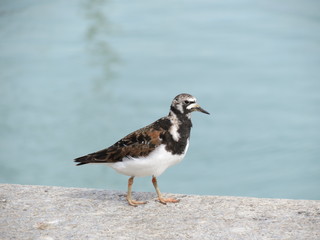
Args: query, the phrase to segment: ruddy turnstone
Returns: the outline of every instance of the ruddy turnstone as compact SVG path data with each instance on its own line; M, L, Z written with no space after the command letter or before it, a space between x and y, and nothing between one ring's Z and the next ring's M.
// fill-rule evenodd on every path
M190 131L192 126L191 117L191 112L198 111L206 114L210 114L199 106L195 97L189 94L180 94L173 99L168 116L164 117L145 127L131 133L120 140L111 146L105 149L77 158L73 161L78 162L77 166L90 163L105 163L119 173L129 176L128 185L127 200L130 205L134 206L147 203L133 200L131 195L134 177L152 176L152 181L160 202L164 204L169 202L174 203L179 202L179 199L169 198L163 198L158 186L156 178L159 176L169 167L180 162L184 157L188 149L190 136Z

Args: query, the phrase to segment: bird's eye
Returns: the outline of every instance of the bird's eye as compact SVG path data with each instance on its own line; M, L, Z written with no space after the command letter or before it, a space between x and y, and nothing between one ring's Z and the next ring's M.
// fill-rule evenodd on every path
M184 101L185 104L189 104L190 102L187 100Z

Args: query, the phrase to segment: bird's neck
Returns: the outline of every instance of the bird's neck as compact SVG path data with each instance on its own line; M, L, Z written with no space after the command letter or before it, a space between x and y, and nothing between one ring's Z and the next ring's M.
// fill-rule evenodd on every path
M171 133L173 137L173 139L177 141L181 140L185 141L189 138L192 125L191 118L191 113L185 114L181 113L179 110L172 108L171 107L168 117L170 120L172 125L171 129Z

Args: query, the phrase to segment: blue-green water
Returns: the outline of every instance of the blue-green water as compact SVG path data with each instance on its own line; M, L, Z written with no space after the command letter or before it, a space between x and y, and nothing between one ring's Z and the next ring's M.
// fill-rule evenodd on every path
M0 5L0 183L10 183L73 186L126 190L127 178L104 166L89 166L75 167L71 159L107 147L125 135L167 114L172 98L179 93L186 92L195 95L200 103L212 115L194 114L191 142L188 154L183 162L167 170L159 179L160 188L164 192L199 194L311 199L320 199L320 5L318 1L287 0L283 1L246 1L242 0L218 1L207 0L191 1L124 1L85 0L55 1L32 0L16 1L5 0ZM153 191L150 177L136 180L134 191Z

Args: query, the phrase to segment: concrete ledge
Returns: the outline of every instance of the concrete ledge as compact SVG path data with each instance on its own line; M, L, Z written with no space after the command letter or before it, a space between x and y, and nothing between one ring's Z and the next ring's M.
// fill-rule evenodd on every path
M314 239L320 239L320 201L275 199L264 199L237 197L202 196L184 195L170 195L181 199L181 203L164 205L156 201L154 193L133 193L134 197L139 200L148 200L148 204L137 207L132 207L127 205L124 192L102 190L41 186L36 186L0 184L0 239L37 239L41 240L62 239L187 239Z

